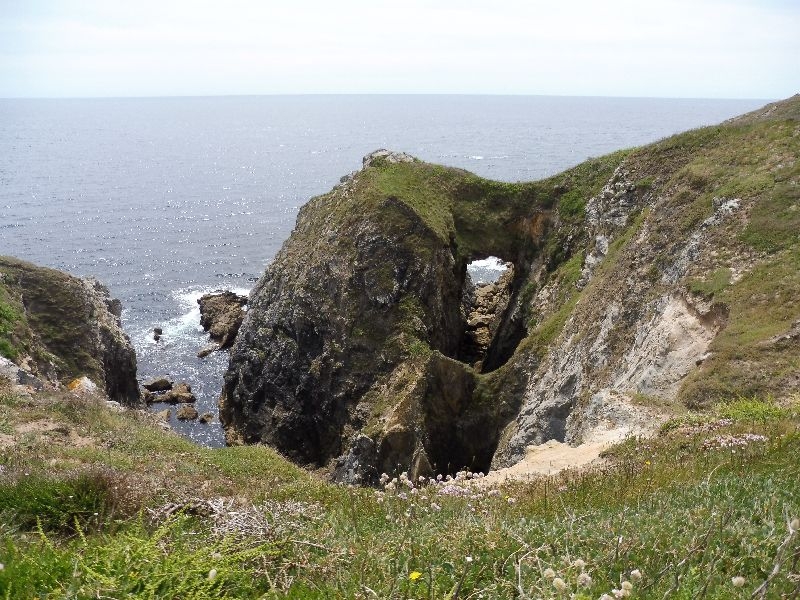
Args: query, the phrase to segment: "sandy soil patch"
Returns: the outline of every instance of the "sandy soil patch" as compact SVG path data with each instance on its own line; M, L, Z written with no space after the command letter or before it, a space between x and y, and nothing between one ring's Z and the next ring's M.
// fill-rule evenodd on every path
M589 441L574 447L552 439L544 444L527 446L525 457L514 465L491 472L480 480L482 485L496 485L508 481L519 481L536 477L558 474L561 470L586 467L600 459L600 453L634 433L629 427L603 428L599 427L593 430L587 437Z

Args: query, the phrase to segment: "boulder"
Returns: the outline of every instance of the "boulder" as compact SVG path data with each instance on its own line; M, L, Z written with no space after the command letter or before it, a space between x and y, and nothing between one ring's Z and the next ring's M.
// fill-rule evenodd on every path
M154 413L155 417L160 421L165 422L169 422L171 414L170 409L163 409L165 410L158 411Z
M190 385L184 382L181 382L159 397L157 397L157 401L170 403L173 404L192 403L196 402L196 398L192 392Z
M82 376L82 377L74 379L67 384L67 388L74 393L81 394L93 393L98 390L98 386L90 379L86 376Z
M212 422L214 418L213 414L209 412L206 412L199 417L199 422L203 424L207 424Z
M173 388L173 382L165 376L160 376L147 381L142 384L145 390L152 392L162 392L170 390Z
M229 291L224 291L204 295L198 300L201 316L201 326L209 333L212 340L218 343L220 349L231 347L235 339L244 318L245 312L243 308L249 299L245 296L241 296Z
M184 404L177 409L176 414L176 418L180 420L193 420L198 418L198 412L193 405Z

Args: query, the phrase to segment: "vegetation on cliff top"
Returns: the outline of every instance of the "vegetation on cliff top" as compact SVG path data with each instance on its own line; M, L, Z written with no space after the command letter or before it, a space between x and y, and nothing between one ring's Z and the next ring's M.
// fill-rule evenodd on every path
M102 366L87 347L86 330L89 308L85 299L86 295L79 280L56 270L41 267L13 258L0 256L0 354L13 361L27 354L46 371L49 363L53 364L56 370L64 380L86 375L96 381L102 381Z

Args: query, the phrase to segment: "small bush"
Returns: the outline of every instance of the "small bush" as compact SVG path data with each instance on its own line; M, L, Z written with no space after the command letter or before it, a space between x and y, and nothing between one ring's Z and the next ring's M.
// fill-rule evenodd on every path
M13 361L17 359L18 353L17 349L7 340L3 339L0 339L0 355Z

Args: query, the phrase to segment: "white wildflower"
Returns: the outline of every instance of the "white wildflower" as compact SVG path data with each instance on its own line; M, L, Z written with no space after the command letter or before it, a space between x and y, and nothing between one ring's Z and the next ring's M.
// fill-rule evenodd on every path
M608 594L604 593L600 598L599 600L614 600L612 596Z
M790 528L792 532L797 532L800 528L800 519L796 518L794 518L790 523Z
M639 569L635 569L631 571L630 576L631 580L635 582L639 582L642 578L642 574L640 570Z
M556 575L555 571L551 568L548 568L544 570L543 575L546 579L550 580L555 579Z
M634 588L630 581L623 581L620 587L624 590L630 591Z
M552 581L553 585L558 592L562 592L566 590L567 586L564 580L558 577L557 577Z
M217 570L213 568L208 572L207 579L211 581L212 581L216 578L217 574Z
M579 558L573 561L572 566L581 570L583 570L584 569L586 565L585 561Z
M467 563L469 563L473 562L473 557L471 556L466 556L465 559Z
M582 587L587 587L585 588L591 587L592 583L592 579L590 575L584 572L578 576L577 581L578 585Z
M740 576L734 576L731 581L733 586L739 588L743 587L745 585L746 581L744 577Z

